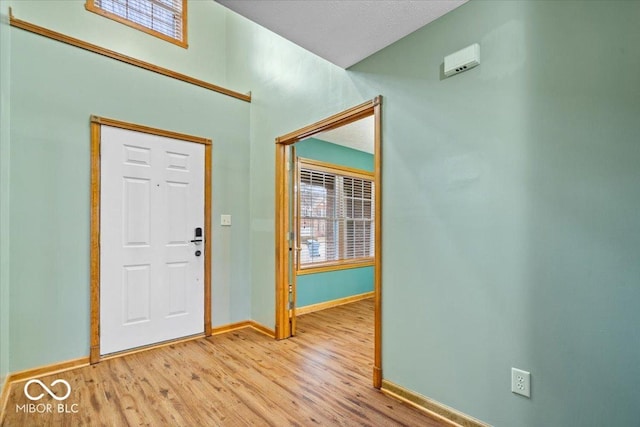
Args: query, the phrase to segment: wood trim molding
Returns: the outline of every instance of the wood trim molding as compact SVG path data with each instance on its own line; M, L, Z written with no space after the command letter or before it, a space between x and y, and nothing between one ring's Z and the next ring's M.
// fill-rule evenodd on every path
M16 372L8 375L5 379L0 396L0 425L3 425L3 416L6 412L6 407L12 386L16 383L35 378L67 371L82 367L88 366L90 362L88 356L79 358L25 370Z
M298 130L276 138L276 144L290 145L300 140L311 136L315 134L333 129L350 123L372 115L373 108L381 103L383 97L379 96L371 100L349 109L312 124L304 127Z
M247 102L251 102L251 94L243 94L172 70L122 54L117 52L49 29L18 19L13 16L11 8L9 8L9 22L12 27L19 28L32 33L54 40L88 51L140 68L194 85Z
M15 383L38 377L59 373L82 367L89 366L89 357L82 357L74 359L25 370L13 373L8 376L6 382L9 383Z
M204 294L205 305L204 310L204 333L206 337L211 336L212 332L212 251L212 190L212 145L210 139L209 143L205 145L205 178L204 201L205 207L204 220L205 234L203 238L205 239L204 246L205 252L204 263L205 261Z
M248 320L236 322L224 325L218 326L212 328L212 336L214 336L238 330L247 328L252 326L252 321Z
M212 267L211 258L212 249L211 214L212 140L206 138L155 128L97 116L91 116L90 120L91 148L91 175L90 266L90 354L89 358L91 365L115 356L165 345L164 343L154 344L103 357L100 353L100 215L101 193L101 125L110 126L180 140L186 142L203 144L205 157L204 174L204 219L205 225L204 248L205 252L204 279L204 333L184 338L189 340L202 336L210 336L212 332L211 321L211 271ZM165 343L180 342L183 338L179 338Z
M381 388L383 379L382 378L382 369L378 366L374 365L373 370L373 384L374 388L380 389Z
M448 425L462 427L490 427L490 425L441 403L398 385L388 380L382 380L382 392L392 397L402 401L426 413L433 418L446 422Z
M299 268L296 272L297 276L326 272L367 267L373 266L375 265L375 261L371 259L367 259L366 261L360 261L350 260L329 264L324 264Z
M182 35L183 39L182 40L183 46L181 46L188 50L189 45L188 44L188 8L188 4L189 0L183 0L182 17Z
M4 381L0 395L0 425L3 425L4 419L4 414L6 414L6 406L10 393L11 388L11 384L9 380L9 376L7 376Z
M182 0L182 11L181 15L182 21L182 39L180 40L171 37L140 24L109 12L95 5L95 0L86 0L85 7L86 10L136 29L186 49L188 48L187 37L188 33L187 28L187 0Z
M341 298L333 300L310 305L295 308L295 312L296 316L327 309L359 301L370 298L374 297L374 291L364 293Z
M251 320L247 320L214 327L212 330L212 335L214 336L230 332L247 328L251 328L257 331L270 337L271 338L275 338L275 332L263 325L255 321Z
M383 202L382 181L382 110L381 106L383 97L379 96L373 108L374 112L374 136L375 140L374 147L374 166L375 176L374 180L375 188L375 236L374 255L376 262L374 266L374 290L375 294L374 299L375 312L374 323L374 360L373 387L380 389L382 385L382 265L383 261L382 252L382 206Z
M276 167L275 180L276 188L275 207L276 211L275 216L275 286L276 304L275 311L276 315L275 324L275 339L283 339L287 338L291 335L288 312L288 285L287 280L288 268L288 242L287 242L289 198L287 189L286 152L286 146L282 144L276 144Z
M190 142L208 145L212 145L212 140L207 138L161 129L151 127L113 119L92 115L90 121L93 123L139 132Z
M100 315L100 199L101 191L100 156L101 126L98 122L94 121L93 117L90 125L91 141L91 192L90 240L90 316L90 363L95 365L100 359L100 335L99 331Z
M257 322L252 320L251 322L250 320L250 327L259 332L271 338L276 338L275 331Z

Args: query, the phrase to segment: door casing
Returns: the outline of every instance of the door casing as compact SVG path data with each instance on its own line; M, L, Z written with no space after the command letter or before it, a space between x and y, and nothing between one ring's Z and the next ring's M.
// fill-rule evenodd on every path
M204 336L211 336L212 332L211 321L211 251L212 247L211 234L211 153L212 143L210 139L155 128L97 116L91 116L90 124L91 134L91 177L90 266L90 363L94 364L101 360L100 351L100 215L101 189L100 185L101 169L100 147L101 141L101 129L103 125L166 137L187 142L203 144L205 148L204 183L204 303Z
M289 248L288 237L292 202L289 190L291 183L290 174L287 170L287 147L307 137L345 125L370 116L374 116L374 141L375 205L375 251L374 274L374 352L373 387L382 388L382 328L381 324L382 288L382 188L381 115L382 95L376 98L293 132L276 138L276 197L275 212L276 302L276 339L285 339L292 335L291 315L293 314L289 308L288 274L289 270Z

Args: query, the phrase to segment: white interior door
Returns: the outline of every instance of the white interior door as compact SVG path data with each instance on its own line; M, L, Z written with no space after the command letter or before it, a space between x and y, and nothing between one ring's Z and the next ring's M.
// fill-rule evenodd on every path
M204 145L107 126L101 127L100 274L100 354L106 354L204 332L204 243L191 240L204 239L196 236L195 228L200 228L204 237Z

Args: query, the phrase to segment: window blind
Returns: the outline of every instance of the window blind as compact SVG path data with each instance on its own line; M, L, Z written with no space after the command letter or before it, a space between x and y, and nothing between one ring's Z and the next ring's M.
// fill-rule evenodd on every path
M373 182L355 178L343 177L345 220L344 258L349 259L369 257L373 256L372 245L374 225L373 188Z
M170 37L179 41L183 41L183 0L93 0L95 6L105 11Z
M323 262L334 260L338 257L336 241L336 233L339 223L336 207L336 176L328 173L306 169L300 169L300 176L299 194L300 202L300 229L298 234L303 245L307 244L307 250L302 251L300 262L303 264ZM322 251L319 249L322 243Z
M298 234L302 248L300 255L300 263L301 267L322 263L338 262L373 257L374 251L374 183L370 180L348 176L344 173L332 173L325 170L315 170L309 167L301 167L299 175L299 227Z

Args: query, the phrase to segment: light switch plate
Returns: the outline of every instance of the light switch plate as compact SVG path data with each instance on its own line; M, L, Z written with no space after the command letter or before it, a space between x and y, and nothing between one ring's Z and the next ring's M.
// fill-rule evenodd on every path
M222 214L221 217L221 225L224 226L231 226L231 215L227 214Z

